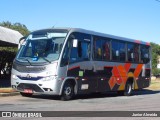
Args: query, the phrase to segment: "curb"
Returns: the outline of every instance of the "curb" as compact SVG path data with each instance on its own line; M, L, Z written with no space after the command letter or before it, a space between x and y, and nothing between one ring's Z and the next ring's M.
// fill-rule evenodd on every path
M12 92L10 93L0 93L0 97L2 97L13 96L20 95L20 93L18 92Z

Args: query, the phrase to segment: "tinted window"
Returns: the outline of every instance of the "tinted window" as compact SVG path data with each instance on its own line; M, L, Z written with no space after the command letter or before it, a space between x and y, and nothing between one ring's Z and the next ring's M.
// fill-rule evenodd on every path
M95 37L94 35L94 59L97 60L110 60L110 40L106 39L108 38L99 37Z
M79 61L89 60L90 58L90 44L91 36L87 34L79 33L74 33L70 36L72 36L72 45L73 43L73 39L77 39L78 41L77 47L73 47L75 46L71 45L70 59L70 62L74 62Z
M141 45L141 61L142 63L146 63L149 62L149 57L150 59L149 54L149 46Z
M127 49L128 61L131 62L139 62L139 45L137 44L132 43L128 43L127 45Z
M125 43L124 42L114 41L113 39L112 44L112 60L117 61L125 61L125 55L126 57L125 50Z

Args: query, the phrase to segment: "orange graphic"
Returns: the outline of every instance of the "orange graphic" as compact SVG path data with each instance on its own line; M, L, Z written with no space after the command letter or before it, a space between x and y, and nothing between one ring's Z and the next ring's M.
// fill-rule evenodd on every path
M134 72L134 77L136 77L136 79L139 75L142 69L143 65L144 64L138 64Z
M126 63L123 67L122 65L114 66L112 70L112 75L109 81L109 85L112 90L113 88L116 84L119 85L120 85L118 90L124 90L126 82L128 78L128 76L132 73L128 73L131 66L131 63ZM133 72L133 77L136 78L138 77L142 69L143 65L144 64L138 64L136 68L135 69L134 74Z

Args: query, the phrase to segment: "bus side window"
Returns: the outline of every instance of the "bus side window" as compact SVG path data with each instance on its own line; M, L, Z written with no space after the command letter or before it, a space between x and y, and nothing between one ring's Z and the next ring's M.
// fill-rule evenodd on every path
M101 47L102 49L101 44L101 40L98 40L96 37L94 40L94 58L97 60L102 60L102 50Z
M95 36L94 37L94 59L97 60L101 60L105 61L106 60L110 60L110 40L106 38Z
M128 43L127 46L127 52L128 58L128 62L133 62L134 60L134 54L133 47L134 47L133 43Z
M105 45L105 54L106 60L110 60L110 47L109 42L106 42Z
M141 45L141 62L144 63L148 63L150 59L149 56L149 47L147 46Z
M114 61L118 61L119 59L119 42L116 41L112 41L112 60Z
M124 62L126 57L124 56L126 56L125 49L125 42L118 41L114 40L112 40L112 60L115 61L123 61Z
M135 44L134 51L135 58L135 62L139 62L139 45L137 44Z
M89 60L90 58L90 42L91 36L86 34L80 33L73 33L75 37L73 38L76 39L77 39L78 43L77 41L77 46L73 46L72 44L70 55L70 62L74 62L81 61ZM72 39L72 43L73 45L73 41Z

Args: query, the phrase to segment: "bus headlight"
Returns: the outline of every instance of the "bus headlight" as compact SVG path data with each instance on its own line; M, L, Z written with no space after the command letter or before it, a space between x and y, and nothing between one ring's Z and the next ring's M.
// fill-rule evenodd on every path
M11 77L14 79L18 79L19 78L15 75L13 73Z
M50 81L55 79L55 76L48 76L44 78L43 77L43 81Z

